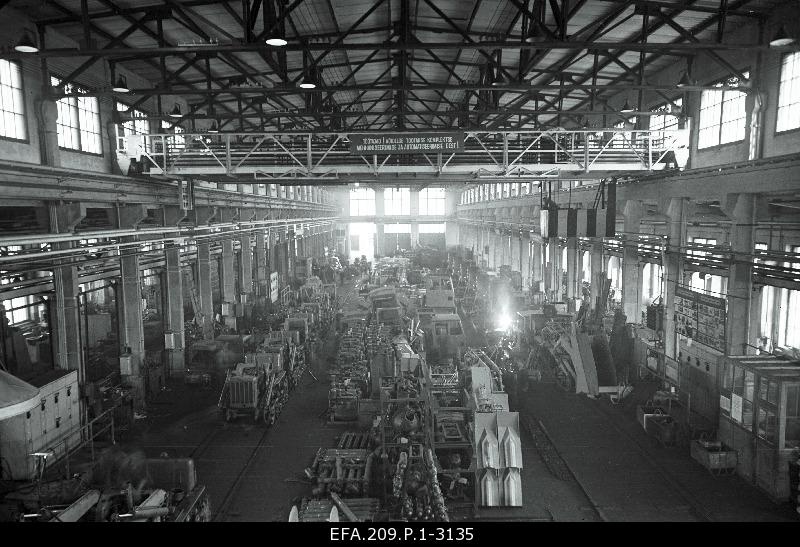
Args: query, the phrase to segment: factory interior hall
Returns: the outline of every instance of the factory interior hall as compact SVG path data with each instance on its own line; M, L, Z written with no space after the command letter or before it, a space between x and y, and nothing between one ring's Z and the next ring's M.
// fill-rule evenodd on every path
M0 522L258 522L379 524L383 539L473 540L472 522L797 522L800 512L800 3L786 0L0 0ZM386 536L404 522L413 537Z

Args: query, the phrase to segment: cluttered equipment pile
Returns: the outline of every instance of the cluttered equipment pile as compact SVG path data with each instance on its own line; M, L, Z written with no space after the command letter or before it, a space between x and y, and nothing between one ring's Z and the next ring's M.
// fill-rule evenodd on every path
M374 267L371 276L362 278L357 293L345 302L337 317L338 350L329 372L330 381L328 419L332 424L345 424L335 446L321 447L305 475L313 483L307 496L291 508L289 521L450 521L471 519L486 511L511 511L522 506L520 425L518 413L509 411L508 395L504 391L501 370L484 351L466 347L449 274L414 264L408 257L382 258Z

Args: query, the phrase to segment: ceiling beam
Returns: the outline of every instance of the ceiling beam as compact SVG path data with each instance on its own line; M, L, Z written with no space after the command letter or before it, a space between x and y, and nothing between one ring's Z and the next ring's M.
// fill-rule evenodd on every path
M305 48L310 51L338 51L446 50L469 49L479 51L488 56L487 51L499 49L527 49L534 50L541 49L587 51L644 51L654 53L672 52L677 53L695 53L703 51L750 51L793 52L800 51L800 44L780 46L752 43L721 44L708 42L688 43L682 42L660 43L573 41L565 42L541 42L533 44L503 41L495 42L431 42L399 44L393 43L370 44L364 43L347 43L327 44L309 43L304 46L286 45L286 51L301 51ZM134 56L140 59L165 55L182 55L200 50L215 54L267 51L271 46L255 43L206 46L199 47L194 45L157 47L97 49L63 48L46 49L34 54L29 54L12 51L5 51L0 54L0 58L8 59L100 56L106 57Z

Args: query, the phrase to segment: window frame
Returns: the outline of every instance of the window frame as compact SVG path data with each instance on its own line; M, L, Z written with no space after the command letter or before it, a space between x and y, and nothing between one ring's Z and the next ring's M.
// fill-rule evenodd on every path
M116 98L114 102L114 107L117 112L125 112L130 113L130 121L122 121L116 124L118 139L126 137L130 135L150 135L155 133L153 130L153 123L150 119L151 113L135 108ZM146 151L151 152L154 148L150 138L144 138L143 146ZM144 133L139 132L136 128L136 123L145 122L148 127L148 131ZM132 128L129 133L126 124L131 124ZM119 110L118 106L125 106L125 110Z
M353 217L372 216L376 216L376 193L374 189L367 187L360 187L358 188L351 188L348 196L349 200L348 204L349 208L349 216ZM354 201L358 204L371 202L373 204L368 208L371 212L366 213L362 211L362 207L359 205L357 215L353 210L353 206ZM354 195L362 195L360 194L371 195L371 198L366 197L362 198L353 198Z
M446 216L447 194L446 188L440 187L431 187L422 189L418 193L418 214L421 216ZM431 212L431 203L437 203L441 201L441 212ZM431 198L429 194L431 190L438 192L441 191L441 197L438 196ZM423 206L423 201L425 205Z
M392 188L384 188L384 215L389 216L411 216L411 189L408 187Z
M19 114L13 112L14 115L21 115L23 123L25 138L9 137L11 136L0 135L0 139L15 142L29 144L30 142L30 131L28 125L28 112L25 94L25 85L24 72L22 68L22 64L18 61L8 60L3 60L15 66L19 69L19 78L20 86L19 90L21 95L21 108L22 112ZM0 114L6 111L4 110L0 110ZM9 85L13 90L13 86Z
M99 97L62 97L56 101L57 106L65 99L74 99L74 103L69 102L68 107L73 120L77 125L75 126L60 124L77 131L77 148L59 145L59 149L69 152L84 154L97 157L103 157L104 153L101 108ZM82 114L81 99L95 99L97 106L97 132L83 128L81 122ZM63 77L50 73L51 86L63 88L69 86L80 92L89 92L90 90L74 82L64 81ZM99 152L90 151L84 149L84 144L82 132L96 134L98 137ZM52 80L56 80L60 83L56 86ZM59 124L57 119L57 134Z
M790 55L798 55L798 67L800 67L800 52L787 52L781 56L779 64L777 87L777 94L776 101L774 135L785 135L800 131L800 124L796 127L779 130L778 125L780 117L779 113L781 106L781 85L782 81L784 60ZM798 74L798 86L800 86L800 74ZM792 104L800 104L800 98L799 96L797 102Z
M719 112L718 123L714 124L718 128L717 135L717 143L709 146L701 146L702 116L703 94L710 90L705 90L701 91L697 121L697 128L696 132L697 136L696 149L698 152L711 150L712 151L723 147L742 144L746 142L748 134L748 116L746 103L747 99L747 94L745 90L740 91L736 91L732 89L721 89L722 96L719 106ZM725 93L731 93L735 92L743 95L745 100L743 121L744 129L744 133L741 139L722 143L723 126L725 125L724 116ZM713 86L723 86L732 79L738 79L733 75L715 81L706 85ZM750 78L750 68L742 70L742 74Z

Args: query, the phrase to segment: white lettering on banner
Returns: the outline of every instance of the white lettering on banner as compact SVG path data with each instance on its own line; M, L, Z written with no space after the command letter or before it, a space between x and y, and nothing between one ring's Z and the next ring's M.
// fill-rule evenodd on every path
M369 153L414 153L437 152L451 152L463 149L464 134L454 135L391 135L382 137L351 135L351 152L360 154Z

